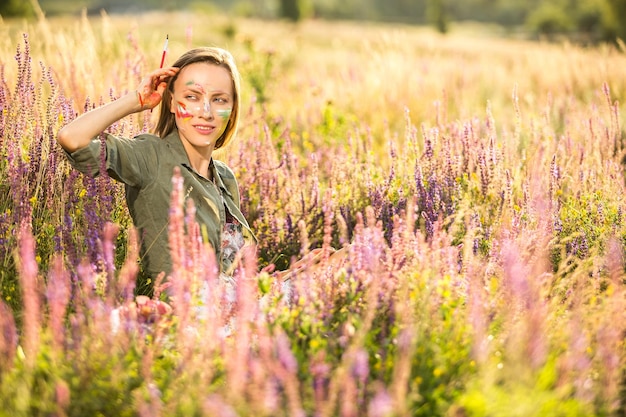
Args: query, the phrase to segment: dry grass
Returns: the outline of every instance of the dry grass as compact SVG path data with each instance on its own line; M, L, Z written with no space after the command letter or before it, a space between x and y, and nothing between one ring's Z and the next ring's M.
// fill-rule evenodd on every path
M27 415L29 411L75 415L110 406L115 412L146 415L219 415L226 412L260 415L427 415L554 416L617 415L623 411L624 330L624 243L626 239L623 162L626 85L626 55L613 47L585 48L570 44L534 43L464 30L442 38L427 28L312 21L299 25L187 13L71 19L57 18L36 23L4 22L0 28L3 123L0 232L4 247L20 247L16 254L4 249L2 263L13 275L0 271L2 297L8 303L26 283L23 302L27 356L35 368L15 366L25 354L9 336L15 327L11 314L1 315L0 399L7 399L7 409ZM259 254L242 273L239 297L233 310L210 309L214 316L189 334L186 330L198 312L181 297L174 305L176 327L146 326L135 317L127 317L128 332L112 333L106 318L115 305L133 306L129 290L136 266L120 189L105 178L93 180L70 174L54 147L54 133L76 113L133 89L143 74L157 65L166 31L170 39L170 61L191 46L214 44L233 50L245 80L245 119L237 141L221 156L236 170L242 192L242 205L260 239ZM255 268L320 247L345 246L347 264L341 268L304 268L294 276L295 303L285 304L274 277ZM178 208L176 238L187 245L178 265L211 265L197 236L185 236L183 212ZM147 128L140 114L112 126L112 132L129 136ZM68 331L58 330L68 300L51 290L58 284L73 288ZM227 339L218 324L232 313L242 325ZM111 220L122 223L122 236L115 257ZM80 292L93 280L104 283L104 293ZM196 268L179 268L179 276L198 280ZM115 258L120 270L107 269L96 261ZM32 59L32 66L12 62L18 48L18 57ZM57 320L50 324L40 320L47 308ZM264 304L256 303L259 290L266 295ZM113 199L99 199L103 189Z

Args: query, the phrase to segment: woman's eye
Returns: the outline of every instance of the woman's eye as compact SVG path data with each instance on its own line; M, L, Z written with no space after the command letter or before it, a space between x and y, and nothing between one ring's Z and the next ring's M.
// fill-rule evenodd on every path
M190 101L197 100L197 96L192 94L190 94L185 96L185 99L190 100Z

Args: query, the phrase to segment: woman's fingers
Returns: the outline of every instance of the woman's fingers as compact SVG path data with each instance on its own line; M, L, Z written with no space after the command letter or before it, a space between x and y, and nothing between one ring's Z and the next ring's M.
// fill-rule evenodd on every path
M167 86L167 82L171 77L175 76L179 69L175 67L169 67L167 68L157 69L144 78L137 89L138 99L142 109L152 109L160 103L164 91Z

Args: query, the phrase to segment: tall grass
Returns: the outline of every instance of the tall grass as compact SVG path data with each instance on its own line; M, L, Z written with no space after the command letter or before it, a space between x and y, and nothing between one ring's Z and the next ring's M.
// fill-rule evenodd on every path
M573 45L539 44L475 37L441 37L420 28L334 24L312 21L299 26L183 13L3 23L0 50L0 241L0 416L58 415L459 416L616 416L624 414L624 304L624 111L620 104L626 97L626 56L611 47L585 49ZM157 310L135 299L137 244L119 184L104 176L92 180L70 169L54 139L59 128L88 108L113 100L134 87L142 75L157 65L166 26L173 58L194 45L217 44L233 50L246 80L245 119L237 141L219 156L235 170L241 187L243 208L259 240L258 252L246 252L234 296L214 282L215 261L192 220L194 207L182 200L179 179L174 176L170 230L175 265L171 313ZM293 274L290 300L272 268L283 269L315 248L322 248L320 261ZM127 137L148 130L152 115L148 112L123 119L109 130ZM337 261L329 253L343 247L345 256Z

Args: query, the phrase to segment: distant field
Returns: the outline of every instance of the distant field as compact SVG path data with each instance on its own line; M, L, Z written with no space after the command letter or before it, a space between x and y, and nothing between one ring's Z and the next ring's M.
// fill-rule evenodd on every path
M508 40L460 29L449 36L440 36L428 28L347 22L343 23L306 22L297 26L278 21L230 20L224 17L187 12L179 14L156 13L136 16L91 17L89 29L82 28L78 17L50 19L47 26L32 24L26 26L33 40L34 58L50 54L49 64L54 64L61 54L87 54L105 65L106 59L131 48L126 36L132 34L144 54L155 53L144 57L146 67L158 63L160 47L166 32L170 32L172 57L192 45L217 44L230 48L244 60L248 52L242 38L253 39L256 49L262 52L273 51L276 73L283 68L289 71L273 84L295 95L301 104L304 97L311 97L311 88L321 89L321 96L328 95L341 109L355 114L374 113L374 107L381 106L382 112L376 111L377 119L395 119L405 105L419 117L432 110L433 101L446 102L450 117L462 116L463 109L474 112L484 109L489 99L495 107L510 107L510 95L516 85L520 96L543 101L547 93L586 94L605 81L609 81L616 99L622 101L625 89L623 55L611 48L585 49L570 45L557 45ZM21 22L5 22L2 29L6 35L1 45L3 56L11 56L24 28ZM99 68L106 80L113 78L116 68ZM96 42L100 50L91 52L88 42ZM89 32L75 40L68 38L85 30ZM235 38L227 38L224 33L230 30L235 34ZM362 100L370 95L377 96L377 100ZM91 89L91 95L103 92ZM272 100L279 107L282 100ZM384 85L385 93L379 94Z
M139 47L136 59L141 58L141 69L147 70L158 64L162 43L166 33L170 35L171 59L189 47L206 44L219 45L232 49L244 66L250 54L269 54L271 69L251 67L247 79L263 77L263 71L271 71L265 90L272 110L291 121L324 102L332 101L334 110L346 118L366 120L378 129L386 122L398 127L403 125L405 106L416 121L432 119L436 102L445 110L448 120L461 119L484 111L489 101L493 111L504 116L500 121L505 129L513 124L512 91L517 90L522 110L528 106L529 114L550 96L574 95L588 102L603 82L609 82L614 99L624 101L626 87L626 70L624 54L609 47L589 49L568 45L501 39L475 26L461 26L449 36L440 36L429 28L364 23L308 21L296 26L280 21L232 20L222 16L185 12L180 14L152 13L135 16L91 17L87 26L77 17L53 18L43 25L6 21L2 27L5 35L0 45L2 56L12 56L21 33L26 28L32 38L33 58L43 58L58 71L66 74L72 56L85 58L72 61L75 93L78 97L107 95L110 87L124 88L129 81L119 77L128 75L128 62L115 59ZM8 77L13 69L5 65ZM130 45L129 35L136 46Z

